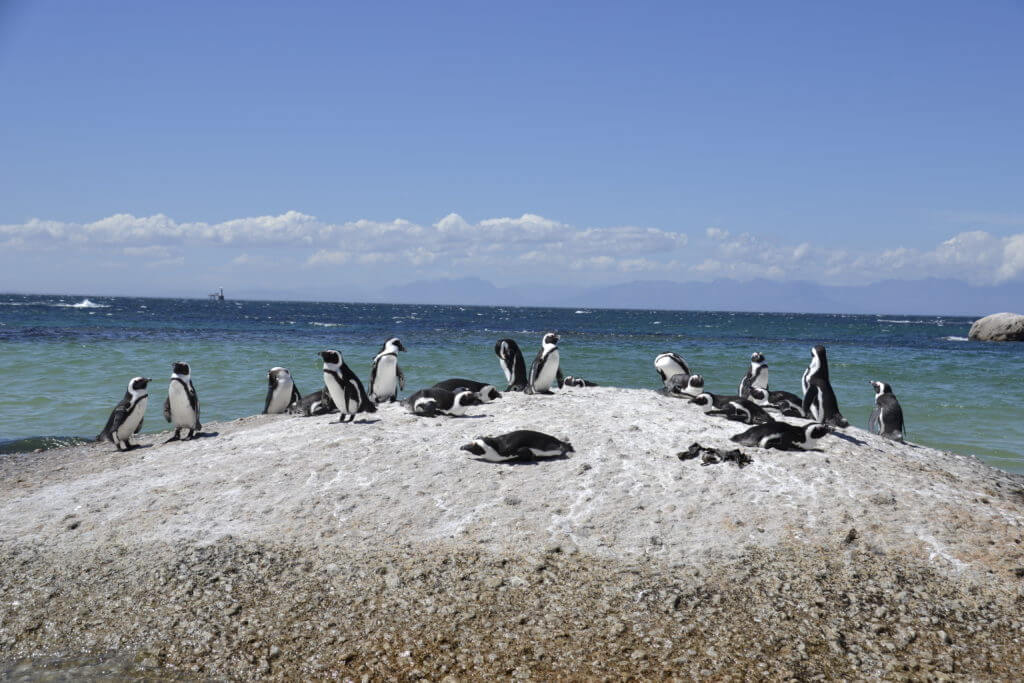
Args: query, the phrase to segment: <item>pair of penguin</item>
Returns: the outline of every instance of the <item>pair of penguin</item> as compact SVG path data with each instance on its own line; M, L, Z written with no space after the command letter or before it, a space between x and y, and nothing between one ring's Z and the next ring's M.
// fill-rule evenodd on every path
M101 433L96 437L96 441L109 441L114 443L118 451L132 449L138 445L131 443L131 438L141 431L148 402L148 384L152 379L139 376L130 379L125 395L112 411ZM181 430L187 430L185 441L194 438L202 427L200 421L200 406L197 392L191 378L189 363L180 361L172 364L172 376L163 408L163 416L174 428L174 436L167 441L181 440Z
M560 367L560 353L558 348L559 336L550 332L543 335L541 348L527 372L523 355L515 340L508 338L497 340L494 349L509 385L504 391L522 391L529 394L551 394L550 387L553 382L557 382L559 388L563 387L565 379ZM587 386L586 381L573 377L574 386Z

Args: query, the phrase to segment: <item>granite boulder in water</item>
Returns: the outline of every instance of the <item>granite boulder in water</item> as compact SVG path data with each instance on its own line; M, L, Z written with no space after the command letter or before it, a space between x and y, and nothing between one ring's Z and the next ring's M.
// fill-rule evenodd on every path
M1024 315L1004 312L989 315L974 322L969 333L969 339L983 341L1024 341Z

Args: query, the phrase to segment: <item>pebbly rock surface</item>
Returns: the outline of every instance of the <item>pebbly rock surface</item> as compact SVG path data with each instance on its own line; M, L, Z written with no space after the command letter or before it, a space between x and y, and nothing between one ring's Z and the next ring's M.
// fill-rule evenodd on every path
M992 469L974 458L888 441L854 428L825 438L821 452L791 453L744 448L753 463L708 465L676 457L692 443L730 450L741 425L706 416L684 402L648 391L575 387L547 397L510 394L464 418L416 418L389 404L364 423L332 424L333 417L260 416L211 426L217 437L163 445L166 434L145 436L148 447L120 455L108 443L0 459L0 676L32 678L45 671L90 671L99 661L123 674L242 679L351 678L414 680L664 678L1014 678L1024 666L1024 478ZM572 441L577 453L572 458L515 465L478 462L457 448L475 436L535 428Z
M1005 312L988 315L978 320L973 323L969 332L969 339L983 341L1024 341L1024 315Z

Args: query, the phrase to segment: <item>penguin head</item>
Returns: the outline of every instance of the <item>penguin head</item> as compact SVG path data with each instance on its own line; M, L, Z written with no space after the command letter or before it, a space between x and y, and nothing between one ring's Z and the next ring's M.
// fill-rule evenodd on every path
M145 394L146 392L148 383L153 380L150 378L140 377L133 377L128 384L128 392L135 394Z
M825 436L830 432L828 426L818 423L811 423L805 426L804 431L806 442L809 444L813 444Z
M575 449L570 442L566 440L562 440L561 445L563 455L567 453L575 453Z
M706 412L714 408L714 404L713 397L708 393L701 393L689 401L701 408Z
M324 350L319 353L319 355L323 361L325 366L340 366L342 362L342 356L340 352L336 350Z
M892 394L892 390L891 386L887 383L879 381L870 381L869 383L871 384L875 391L876 398L884 394Z
M556 333L550 332L545 334L542 340L542 346L553 346L559 344L560 337Z
M187 362L180 361L172 363L172 376L187 377L190 375L190 367Z
M459 450L466 451L474 455L480 456L484 454L485 450L480 442L483 441L482 437L470 443L461 446Z
M502 394L492 385L487 385L482 388L481 392L487 399L489 401L502 398Z
M455 404L464 407L478 405L482 405L483 403L476 393L463 388L455 395Z
M406 349L398 337L387 339L387 341L381 346L380 352L405 352Z
M689 377L687 384L687 388L689 393L701 394L705 385L703 376L699 374L694 374Z
M751 356L751 362L757 364L764 363L765 359L764 355L760 352L754 352Z
M274 367L267 371L268 376L283 378L290 376L290 372L286 368L280 367Z

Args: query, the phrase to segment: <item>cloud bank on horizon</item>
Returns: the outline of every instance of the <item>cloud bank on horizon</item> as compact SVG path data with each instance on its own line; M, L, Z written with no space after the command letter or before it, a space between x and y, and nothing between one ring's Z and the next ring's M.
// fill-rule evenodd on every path
M579 227L533 214L468 222L455 212L428 226L401 219L383 222L363 219L334 224L295 210L278 215L239 218L215 223L181 222L162 214L143 217L120 213L87 224L33 219L19 225L0 225L0 245L10 268L17 270L20 255L45 255L47 262L57 267L45 274L48 290L60 285L61 261L88 258L94 276L142 266L192 276L211 275L237 287L261 282L260 271L272 264L276 272L343 283L372 277L395 284L423 278L477 276L506 285L536 281L598 285L641 279L696 280L766 278L779 281L808 280L824 284L867 284L886 279L954 278L975 285L1000 284L1024 278L1024 232L1003 237L981 230L960 232L927 249L896 247L869 252L822 244L777 242L765 237L713 227L688 233L651 227ZM31 288L34 272L24 272L18 278ZM68 281L62 285L72 291L91 283Z

